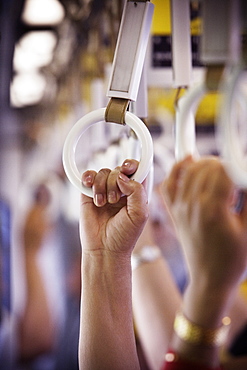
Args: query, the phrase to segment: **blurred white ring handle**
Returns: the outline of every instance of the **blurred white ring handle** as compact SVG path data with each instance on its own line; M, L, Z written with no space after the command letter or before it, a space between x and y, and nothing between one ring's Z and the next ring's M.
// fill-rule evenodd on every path
M175 156L177 161L184 159L188 155L198 155L196 144L195 119L195 114L199 103L206 91L205 83L201 83L192 87L179 99L177 108L176 113L176 125L175 148Z
M63 164L66 175L73 185L81 192L89 197L93 197L93 193L91 188L88 188L83 185L81 179L81 175L77 167L75 159L76 146L83 133L92 125L101 121L105 122L105 108L101 108L87 114L77 121L70 131L65 141L63 151ZM153 142L149 130L139 118L130 112L126 112L125 119L126 124L134 131L141 143L141 155L139 167L135 173L130 177L133 179L141 183L142 183L147 176L151 168L153 161Z
M237 107L233 105L237 103L243 106L243 98L242 93L239 89L240 83L242 83L244 79L244 75L247 71L239 66L235 68L235 69L222 84L222 97L218 119L218 130L220 150L223 158L225 167L234 183L241 188L246 189L247 187L247 157L240 142L239 134L237 134L237 123L238 117ZM241 117L243 124L247 125L246 116L245 120Z
M120 142L120 148L117 150L121 149L121 158L120 162L122 163L125 159L129 158L130 159L134 159L138 160L140 158L141 150L141 144L137 137L136 136L132 134L129 138L123 138ZM150 202L152 196L154 180L154 172L153 163L148 174L145 181L145 187L147 194L149 202Z
M151 201L153 191L154 179L154 167L152 162L152 164L150 168L150 170L146 178L145 184L145 188L147 193L147 197L149 202Z

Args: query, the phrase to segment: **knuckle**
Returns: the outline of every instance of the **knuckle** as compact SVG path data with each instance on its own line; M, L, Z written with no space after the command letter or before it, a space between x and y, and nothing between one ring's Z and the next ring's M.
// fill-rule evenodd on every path
M108 176L111 171L110 169L106 168L102 168L98 173L98 175L103 176Z

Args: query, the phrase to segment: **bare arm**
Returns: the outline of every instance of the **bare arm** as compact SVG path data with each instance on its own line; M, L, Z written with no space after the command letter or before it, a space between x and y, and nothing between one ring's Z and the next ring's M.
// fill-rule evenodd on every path
M83 290L82 291L79 357L80 368L86 370L99 369L139 369L139 364L136 349L133 325L131 290L131 272L130 259L132 250L147 218L147 204L145 191L142 185L131 180L117 171L103 170L97 174L92 171L87 172L83 177L84 185L93 186L94 200L82 195L81 216L81 239L83 248L82 279ZM120 198L121 193L126 195Z
M25 361L30 360L41 354L49 352L54 348L55 339L54 336L55 334L54 325L51 314L44 282L42 274L39 267L37 257L44 238L49 228L46 217L47 204L44 200L45 197L43 193L43 199L37 200L33 205L29 212L25 221L23 238L24 246L25 269L26 277L27 296L24 311L20 319L19 328L20 358Z
M185 294L183 304L183 313L188 320L203 329L215 330L221 327L223 317L228 314L236 296L239 282L242 274L246 267L247 248L246 250L247 231L246 226L247 220L246 203L239 214L233 211L234 186L228 177L221 163L216 159L208 158L195 162L189 158L173 167L173 171L164 185L163 192L172 213L188 263L190 275L190 282ZM175 335L172 347L185 359L192 359L196 362L210 366L216 366L219 362L219 349L218 345L194 344Z
M172 276L168 264L162 256L149 263L142 263L138 268L133 271L133 309L136 327L138 336L143 348L150 369L160 369L164 360L164 356L170 343L173 331L173 324L176 312L181 304L182 298ZM146 245L155 246L152 233L152 226L150 221L148 221L141 236L138 240L134 253L138 253Z

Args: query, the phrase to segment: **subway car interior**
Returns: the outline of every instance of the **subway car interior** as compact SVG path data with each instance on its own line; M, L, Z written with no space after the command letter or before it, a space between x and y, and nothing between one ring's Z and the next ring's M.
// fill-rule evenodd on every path
M247 8L244 0L153 0L149 1L115 0L1 0L0 9L0 258L0 369L7 370L78 370L78 346L81 285L81 248L79 232L79 217L80 193L84 191L80 178L85 169L115 168L128 158L140 160L140 183L148 176L148 187L150 214L157 240L179 290L183 293L187 282L188 274L182 251L166 210L161 205L158 188L176 161L188 155L198 156L217 155L230 162L229 173L239 187L247 187L246 152L247 79L246 72ZM153 370L140 345L139 354L142 369ZM112 106L119 101L122 105L124 125L119 114L114 115ZM246 274L240 289L246 304Z

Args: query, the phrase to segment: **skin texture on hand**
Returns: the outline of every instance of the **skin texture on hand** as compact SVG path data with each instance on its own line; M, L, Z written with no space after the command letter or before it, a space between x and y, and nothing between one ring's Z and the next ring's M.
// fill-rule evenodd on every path
M135 171L136 165L132 161L113 171L105 169L99 172L87 171L82 178L84 185L93 188L94 198L92 199L82 194L81 213L81 238L83 250L82 273L82 290L79 359L81 369L139 369L133 325L131 290L131 275L130 256L134 246L145 224L148 212L147 199L143 186L127 178ZM234 187L220 162L212 157L195 162L190 157L185 160L175 165L162 190L164 197L172 216L183 246L190 273L190 281L183 300L183 311L189 320L202 327L214 329L220 327L222 318L231 306L241 274L246 265L246 205L239 214L233 211ZM219 361L219 350L216 346L193 345L174 336L172 348L187 359L193 358L196 362L212 366L217 365ZM173 305L177 307L180 303L179 295ZM160 258L157 263L162 263Z
M133 167L129 166L126 161L124 166L116 168L113 172L107 169L100 170L97 174L95 171L88 171L83 174L82 180L85 186L93 186L94 199L88 197L82 194L81 203L81 238L84 249L97 250L97 249L114 252L126 252L130 254L143 227L148 217L148 207L146 194L143 185L128 178L128 175L134 172Z
M176 165L167 181L164 183L163 190L165 199L168 204L176 225L180 238L181 242L184 246L184 250L188 263L192 278L200 277L210 284L212 279L213 286L217 291L218 287L227 289L238 282L240 277L246 266L247 252L246 246L247 236L247 208L245 203L240 214L233 211L234 185L227 175L223 166L220 161L211 157L194 162L190 158Z
M135 170L128 163L112 171L105 169L98 172L88 171L83 175L82 180L85 185L93 188L94 199L81 195L81 210L80 227L83 259L82 266L82 288L79 361L81 369L113 369L117 370L140 369L136 350L133 323L131 292L131 273L130 256L136 242L144 226L148 216L147 196L143 185L129 179L127 175L132 174Z
M243 204L242 210L238 213L234 211L234 200L235 188L228 176L222 164L218 159L211 157L195 161L190 157L175 165L168 179L164 182L162 191L171 213L185 254L190 275L190 281L183 300L183 311L189 320L205 328L217 328L221 326L221 320L229 311L233 302L241 276L246 267L247 253L246 243L247 239L247 210L246 203ZM216 365L219 360L219 352L218 347L194 346L175 337L174 347L178 352L188 358L192 357L203 363L210 365Z

